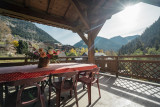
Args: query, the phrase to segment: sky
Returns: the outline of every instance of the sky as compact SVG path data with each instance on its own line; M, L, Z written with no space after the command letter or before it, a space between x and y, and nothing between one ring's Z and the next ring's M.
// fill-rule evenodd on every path
M155 22L160 16L160 7L155 6L144 3L138 3L138 4L131 6L126 7L125 9L120 12L113 15L110 19L106 21L98 35L99 36L110 39L111 38L119 35L123 37L135 35L141 35L144 31L144 30ZM38 27L42 29L52 36L54 38L60 42L65 45L73 45L81 40L81 39L78 34L74 33L71 31L59 28L49 26L36 23L35 23L37 27Z

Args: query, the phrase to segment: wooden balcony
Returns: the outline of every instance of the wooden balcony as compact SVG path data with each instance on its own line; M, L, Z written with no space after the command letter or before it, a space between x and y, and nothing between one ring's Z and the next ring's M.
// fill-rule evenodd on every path
M137 79L150 81L160 83L160 55L147 55L143 56L105 56L95 57L95 62L100 68L101 66L101 72L106 73L110 73L116 75L118 78L118 75L130 78L137 78ZM32 64L37 64L38 62L38 60L29 58L21 57L12 57L10 58L0 58L0 67L11 66L18 66ZM86 63L88 62L88 58L83 56L84 57L60 57L58 62L71 62Z
M92 87L92 102L90 106L93 107L93 106L98 107L125 107L123 106L130 107L145 107L143 106L152 107L159 107L160 105L160 55L154 55L156 56L149 55L147 56L114 56L100 57L96 57L96 63L100 68L101 66L100 80L100 84L101 94L102 96L99 100L98 90L96 84ZM1 64L0 62L0 66L14 66L30 64L36 64L38 60L33 60L29 58L0 58ZM82 84L78 82L78 90L77 88L78 95L79 105L84 107L88 106L88 98L87 89L83 90L82 89ZM87 57L63 57L59 58L60 62L72 62L87 63ZM69 93L65 93L62 95L64 98L61 102L61 106L72 107L70 106L76 107L75 101L74 97L70 98L68 97ZM52 99L51 104L53 107L55 104L55 94L53 91L52 95ZM46 88L46 95L44 95L47 96L48 90L48 88ZM12 97L8 97L10 102ZM46 97L46 106L47 104L47 100L48 98ZM39 106L37 103L37 107ZM11 61L14 60L14 62ZM7 62L10 61L10 63Z

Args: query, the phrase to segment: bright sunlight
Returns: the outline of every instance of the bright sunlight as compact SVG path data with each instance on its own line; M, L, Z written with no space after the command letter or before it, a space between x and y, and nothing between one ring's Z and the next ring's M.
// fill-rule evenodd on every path
M121 15L119 16L121 21L124 23L124 26L125 24L128 29L129 30L134 28L135 26L136 28L136 24L139 22L137 20L139 16L140 10L140 5L135 5L131 6L128 6L123 10Z

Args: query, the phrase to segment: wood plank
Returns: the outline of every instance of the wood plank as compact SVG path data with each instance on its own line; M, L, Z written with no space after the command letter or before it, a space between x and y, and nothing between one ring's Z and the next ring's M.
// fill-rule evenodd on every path
M47 13L51 13L53 7L55 2L55 0L49 0L48 3L49 1L47 9Z
M90 29L89 23L87 22L89 22L87 18L84 14L84 13L80 7L79 3L75 0L69 0L72 5L73 5L79 16L81 20L88 30L89 29Z
M78 35L80 36L85 43L87 46L88 44L88 40L87 39L84 35L84 33L78 30L77 31Z
M105 4L103 3L107 0L97 0L98 2L97 4L97 2L93 5L95 6L91 6L93 7L92 12L94 12L99 8L100 8L102 4Z
M65 29L65 27L72 30L74 26L72 25L74 24L69 22L63 18L47 14L44 12L40 12L33 10L32 10L28 8L22 7L12 4L8 3L4 1L1 1L0 6L0 14L12 17L19 18L19 19L33 21L38 22L42 22L46 21L45 25L46 24L50 25L63 26Z
M103 26L105 21L105 19L101 20L98 22L97 23L98 26L96 27L92 30L91 31L93 38L94 39L95 39Z
M91 34L90 32L88 35L88 62L91 63L95 63L94 52L95 54L94 49L94 40L92 35Z
M66 15L71 6L71 4L69 4L64 14L64 19Z
M30 5L30 0L26 0L22 1L24 2L24 7L29 7Z

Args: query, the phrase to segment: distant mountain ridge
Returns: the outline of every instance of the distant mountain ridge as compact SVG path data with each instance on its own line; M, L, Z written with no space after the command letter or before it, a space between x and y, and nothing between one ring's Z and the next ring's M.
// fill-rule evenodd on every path
M55 39L48 34L48 33L43 30L39 28L34 24L31 22L17 19L4 16L0 16L0 20L5 23L6 23L6 25L10 27L12 35L17 35L21 37L26 39L33 40L40 42L48 43L52 44L57 43L61 43Z
M98 36L96 37L95 42L95 48L100 49L102 49L106 51L107 50L111 50L118 51L118 48L119 50L122 46L123 45L127 44L128 43L132 40L138 37L139 37L139 35L136 35L132 36L125 37L117 36L110 39L105 38ZM82 40L77 43L73 45L78 48L82 47L87 48L87 46Z
M146 29L142 34L141 36L132 41L125 45L120 48L119 53L119 54L123 55L128 54L132 54L137 51L139 51L140 54L140 50L142 54L158 54L159 54L160 48L160 16L159 19L153 23L150 27L146 28ZM157 53L156 52L157 50Z

